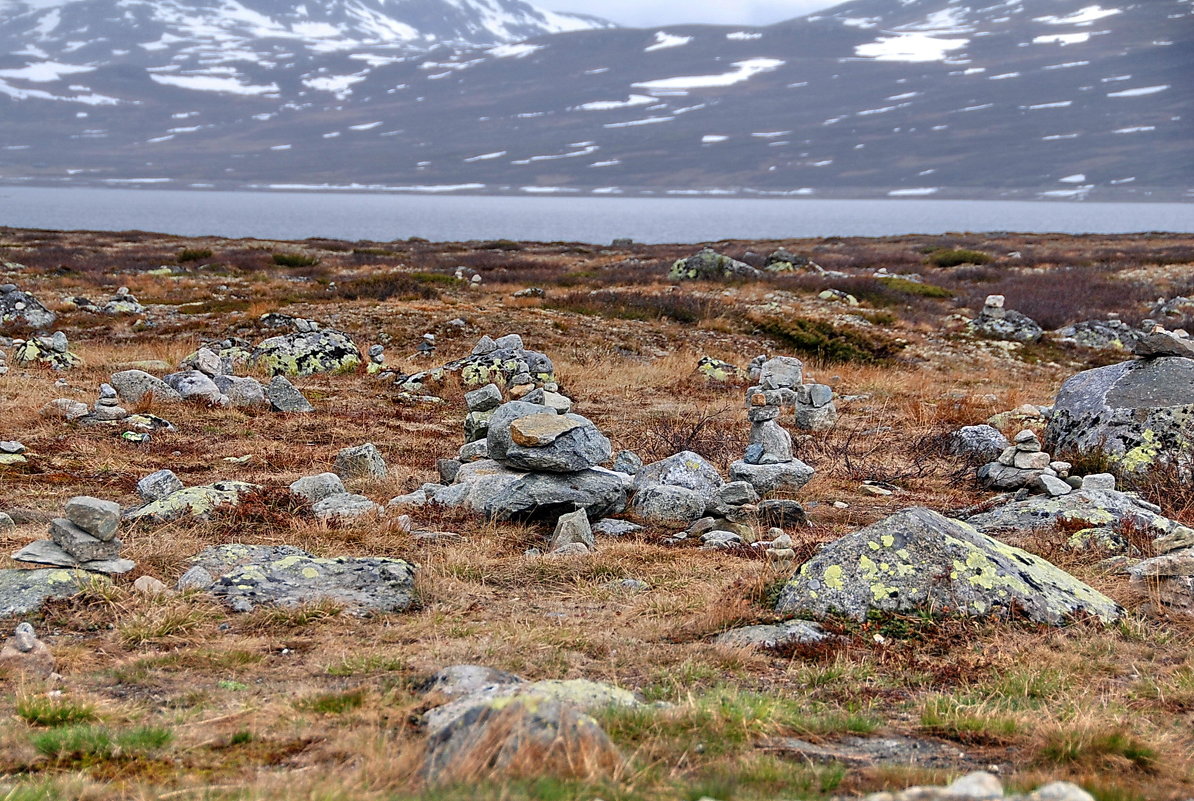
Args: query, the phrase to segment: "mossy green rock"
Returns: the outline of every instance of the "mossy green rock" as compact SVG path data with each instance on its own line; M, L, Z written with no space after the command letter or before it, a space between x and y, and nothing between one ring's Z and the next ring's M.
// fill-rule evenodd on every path
M194 565L207 571L214 579L207 591L236 611L250 611L258 606L293 606L320 601L337 603L356 613L405 611L413 605L415 569L410 563L396 559L367 557L320 558L292 546L256 546L233 544L210 548L191 560Z
M186 488L173 493L161 499L153 501L126 514L125 519L136 521L141 520L156 523L163 523L185 518L205 519L217 508L237 505L241 496L258 488L257 485L235 481L222 481L209 485Z
M910 508L830 544L802 567L782 590L777 610L795 616L821 618L838 615L862 621L872 612L904 613L926 610L937 614L970 617L996 617L1023 616L1041 623L1059 625L1076 616L1092 615L1108 623L1118 619L1124 611L1112 600L1038 556L1007 545L981 533L969 525L923 508Z
M1047 449L1059 453L1071 452L1107 455L1126 471L1144 471L1160 462L1189 459L1194 451L1194 359L1179 357L1161 357L1129 361L1080 373L1067 380L1058 394L1045 436Z
M91 582L108 581L81 570L65 569L5 569L0 571L0 618L36 612L48 599L74 596Z
M13 350L13 362L18 365L41 365L56 370L67 370L83 365L83 359L75 354L68 351L59 351L50 346L48 338L31 338Z
M252 360L270 371L271 375L305 376L320 373L335 373L346 372L356 369L363 361L361 351L346 333L328 329L304 333L294 333L272 337L261 342L253 351Z
M441 731L471 710L517 699L527 701L560 703L584 711L591 712L613 707L634 708L642 704L632 692L606 684L583 679L547 680L530 683L516 683L494 684L427 712L422 721L431 735Z
M718 383L726 383L744 381L749 377L747 371L730 363L707 356L698 361L697 371L711 381Z

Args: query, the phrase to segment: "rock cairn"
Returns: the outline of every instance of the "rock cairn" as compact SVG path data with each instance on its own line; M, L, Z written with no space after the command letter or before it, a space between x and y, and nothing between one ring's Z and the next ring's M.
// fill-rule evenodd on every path
M1041 339L1044 332L1040 325L1027 316L1019 312L1005 308L1005 295L991 295L986 298L984 306L978 317L970 323L971 332L978 336L990 339L1026 343L1035 342Z
M6 375L8 373L9 369L7 362L7 352L2 348L0 348L0 376Z
M496 339L486 335L477 342L469 355L438 367L411 375L400 375L394 380L398 389L407 396L414 397L426 392L431 386L441 383L450 375L457 375L466 387L481 387L493 383L506 390L511 398L518 399L535 389L555 382L554 367L550 359L543 353L527 349L520 334L509 334Z
M143 314L145 309L131 292L128 287L122 286L111 299L102 304L97 304L85 297L72 298L71 303L80 310L96 314L101 314L110 316L135 315Z
M751 428L750 442L742 460L735 462L730 469L731 481L746 481L762 496L778 490L797 491L813 477L813 469L793 456L791 435L777 422L784 405L802 408L798 400L801 394L811 396L814 392L803 387L803 363L793 357L775 357L758 364L758 385L747 390L746 401ZM825 414L815 410L830 407L830 400L825 400L821 407L814 407L811 403L804 406L815 414ZM815 391L818 401L822 400L828 387Z
M68 501L65 507L65 517L52 520L49 526L50 539L34 542L14 554L12 558L18 561L81 569L99 573L118 574L125 573L136 567L133 561L120 558L121 541L116 537L121 519L121 509L116 503L86 496L78 496Z
M1015 435L1012 443L1002 451L996 460L980 467L977 474L979 482L986 488L1001 491L1012 491L1027 490L1034 494L1046 494L1056 497L1062 496L1082 487L1082 478L1070 477L1071 463L1054 460L1051 455L1043 450L1040 439L1032 430L1026 429Z

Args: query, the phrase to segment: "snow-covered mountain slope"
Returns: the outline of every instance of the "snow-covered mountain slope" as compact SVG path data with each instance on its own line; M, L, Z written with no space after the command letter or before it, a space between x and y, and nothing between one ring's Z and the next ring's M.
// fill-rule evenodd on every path
M359 44L330 47L317 37L252 39L253 58L223 44L210 54L173 41L157 49L121 45L128 57L88 59L82 53L29 48L0 59L0 178L107 182L156 181L165 185L399 187L446 191L722 193L930 196L1181 197L1194 187L1194 81L1194 7L1191 0L1151 0L1101 5L1082 0L856 0L813 16L762 28L682 26L653 30L581 30L486 46L447 45L421 52L395 42L369 44L359 32L332 40ZM462 7L466 0L411 0L415 4ZM12 36L11 19L0 25L0 40Z

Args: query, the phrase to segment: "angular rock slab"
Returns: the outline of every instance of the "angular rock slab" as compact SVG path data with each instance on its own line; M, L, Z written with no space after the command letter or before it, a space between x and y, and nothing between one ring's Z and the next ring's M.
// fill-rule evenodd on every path
M822 619L836 614L862 621L871 611L903 613L924 610L957 616L976 617L1023 615L1037 622L1060 626L1076 615L1092 615L1108 623L1117 620L1124 612L1115 602L1043 559L988 537L966 524L922 508L911 508L827 545L814 558L804 564L783 589L777 607L781 613Z
M13 555L14 560L33 564L52 565L64 568L84 570L92 573L121 574L131 571L137 565L132 560L116 558L81 561L51 540L40 540L29 544Z
M725 483L717 469L703 457L691 451L683 451L644 467L635 474L633 488L638 491L651 486L660 485L677 486L695 491L707 499L713 496Z
M1011 501L988 511L967 517L967 523L983 533L994 534L1005 531L1022 531L1040 528L1049 528L1062 524L1070 526L1077 524L1087 528L1105 528L1118 531L1129 525L1152 536L1155 549L1161 553L1194 545L1194 530L1159 514L1159 508L1131 494L1110 490L1081 489L1060 497L1033 496L1020 501Z
M38 611L46 601L52 598L63 598L75 595L89 582L96 581L97 577L78 570L62 569L2 569L0 573L0 618L28 614Z
M320 558L291 546L255 546L232 544L208 548L190 561L193 565L205 569L214 582L205 589L235 611L250 611L259 606L293 606L324 600L342 604L355 613L407 611L413 604L415 567L403 560L380 558Z
M815 622L796 620L775 624L750 626L727 631L714 638L714 644L730 647L768 650L798 645L814 645L825 641L831 637Z
M1162 357L1125 362L1079 373L1064 383L1055 401L1053 414L1045 432L1046 444L1052 452L1104 453L1118 461L1121 468L1128 470L1144 470L1160 461L1189 456L1194 450L1194 359L1179 357Z
M739 461L732 464L730 470L731 481L744 481L750 483L761 496L780 491L795 492L807 484L815 475L815 469L799 460L794 460L786 463L763 465L748 464L744 461Z
M496 520L557 520L560 516L583 508L591 520L620 513L626 507L626 491L622 475L600 468L595 468L574 473L552 474L535 474L512 470L493 460L487 459L463 465L458 473L454 484L436 492L433 501L441 505L463 507Z

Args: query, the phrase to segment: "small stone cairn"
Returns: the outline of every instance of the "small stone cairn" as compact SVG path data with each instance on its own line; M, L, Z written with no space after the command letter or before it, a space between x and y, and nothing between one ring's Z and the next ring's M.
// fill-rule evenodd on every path
M1102 477L1089 476L1091 487L1085 487L1086 479L1069 475L1073 465L1067 462L1055 460L1043 449L1039 438L1033 431L1026 429L1015 436L1012 444L1005 448L996 460L979 468L978 477L980 483L988 489L1004 491L1023 491L1027 494L1044 494L1056 497L1067 495L1077 489L1090 488L1105 489L1100 484Z
M1004 295L991 295L986 298L983 308L978 317L970 323L970 330L976 335L990 339L1024 343L1035 342L1041 339L1044 332L1040 325L1026 315L1016 311L1006 309L1006 300Z
M784 405L800 408L799 399L802 394L810 394L803 385L803 363L793 357L776 357L758 364L759 384L747 390L746 401L751 428L750 442L742 459L731 466L731 481L748 481L761 496L779 489L796 490L812 479L813 469L793 456L791 435L777 422ZM827 400L821 407L812 407L810 403L806 408L825 408L831 402ZM824 398L825 392L817 390L818 401Z
M81 569L99 573L118 574L127 573L135 567L135 562L118 556L123 543L117 536L122 511L117 503L86 496L79 496L69 500L65 507L65 517L52 520L49 526L50 539L33 542L12 556L18 561Z

